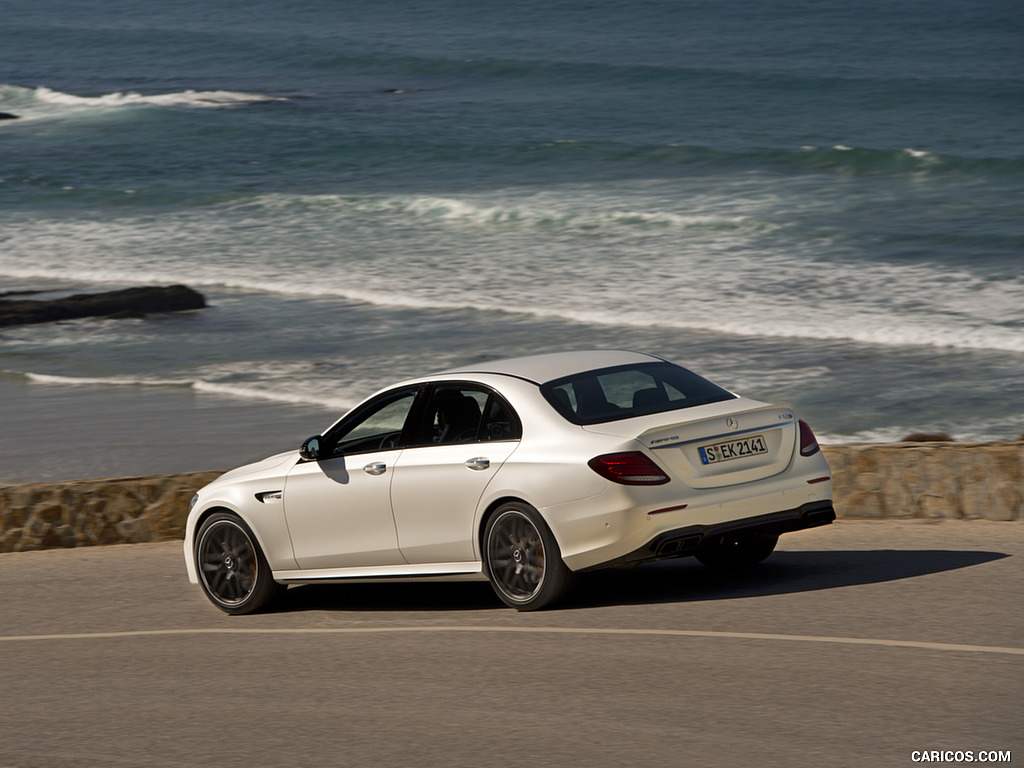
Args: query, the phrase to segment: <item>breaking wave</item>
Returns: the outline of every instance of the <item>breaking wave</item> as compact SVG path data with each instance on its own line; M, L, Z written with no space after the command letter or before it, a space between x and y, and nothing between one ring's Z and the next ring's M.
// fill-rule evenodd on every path
M434 311L471 311L490 314L498 313L602 327L661 328L720 333L738 337L814 339L886 346L930 346L940 348L1005 351L1024 354L1024 331L1019 327L984 319L971 304L987 307L991 314L1017 311L1021 297L1021 286L974 282L964 295L950 298L951 312L932 315L894 306L886 310L837 295L833 300L819 294L813 307L798 295L786 297L729 296L712 286L702 293L678 296L668 306L649 290L632 302L619 295L596 305L584 295L573 299L539 287L537 295L512 301L512 296L472 291L443 295L426 290L374 288L372 275L340 283L332 280L308 281L281 275L261 279L211 270L206 276L194 271L187 282L201 290L232 290L300 297L327 298L397 310ZM144 284L176 282L176 275L150 272L133 281L123 272L76 272L65 270L29 270L18 277ZM898 271L882 271L864 284L883 286L887 279L899 280ZM131 384L181 385L177 382L127 381ZM893 296L893 301L908 302L908 297ZM346 284L369 284L365 287L350 287ZM938 301L940 287L934 287Z
M153 377L112 376L108 377L85 377L13 371L2 371L6 375L23 378L33 384L56 386L163 388L188 389L196 392L223 396L246 400L262 400L285 404L319 406L342 413L357 404L358 398L339 397L326 392L301 392L288 385L279 390L266 386L211 382L199 379L164 379ZM366 395L367 388L364 384L361 388Z
M144 94L133 91L121 91L93 96L83 96L61 92L45 86L31 88L5 84L0 86L0 109L24 119L43 119L93 111L108 111L140 106L161 107L184 107L207 108L230 107L256 103L289 101L286 97L263 94L221 90L207 91L186 90L177 92L154 94Z
M148 377L115 376L109 377L86 377L68 376L27 372L5 371L6 374L22 376L33 383L67 386L98 386L159 387L191 387L194 382L184 379L163 379Z

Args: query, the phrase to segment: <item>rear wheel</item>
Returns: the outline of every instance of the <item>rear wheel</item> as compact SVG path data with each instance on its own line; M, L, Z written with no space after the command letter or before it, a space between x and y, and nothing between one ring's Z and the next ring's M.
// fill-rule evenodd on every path
M778 541L778 536L756 536L754 537L736 538L722 537L717 541L705 543L696 554L697 559L705 566L717 570L738 570L751 567L762 561L772 553Z
M487 575L497 596L509 606L521 611L535 610L548 606L562 596L569 584L571 573L563 561L553 535L537 511L525 503L511 502L498 508L488 522L485 530L483 546L484 563Z
M240 518L230 513L216 513L204 521L197 534L195 548L195 559L200 585L211 602L226 613L237 615L252 613L264 607L284 591L285 587L274 581L269 567L250 530Z

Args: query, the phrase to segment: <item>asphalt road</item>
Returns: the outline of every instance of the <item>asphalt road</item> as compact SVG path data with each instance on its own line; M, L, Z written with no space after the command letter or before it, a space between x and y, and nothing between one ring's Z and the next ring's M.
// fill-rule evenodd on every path
M781 766L914 766L915 751L1009 753L1024 765L1024 524L987 522L907 523L841 521L833 526L784 536L776 553L750 575L713 576L692 560L590 575L560 609L524 615L501 607L486 584L395 584L297 588L277 613L230 618L213 608L185 578L178 542L0 555L0 768L111 766Z

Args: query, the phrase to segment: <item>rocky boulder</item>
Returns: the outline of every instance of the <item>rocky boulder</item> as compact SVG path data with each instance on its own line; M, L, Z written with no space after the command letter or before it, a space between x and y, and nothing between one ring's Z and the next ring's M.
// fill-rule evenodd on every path
M199 309L207 306L203 295L183 284L163 287L140 287L95 294L79 294L52 300L11 300L7 298L0 299L0 326L31 324L90 317L139 318L151 313Z

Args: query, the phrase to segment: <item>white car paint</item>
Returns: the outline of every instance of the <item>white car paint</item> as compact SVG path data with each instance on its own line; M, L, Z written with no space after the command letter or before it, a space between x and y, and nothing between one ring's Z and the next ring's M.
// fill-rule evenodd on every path
M782 516L797 528L829 522L831 487L828 466L819 450L802 456L800 423L791 409L733 395L718 402L588 424L570 423L541 393L539 385L584 371L664 362L659 358L632 352L588 351L486 362L399 383L365 400L370 404L387 393L443 383L458 389L498 392L521 425L521 437L450 444L405 444L315 460L305 460L294 450L227 473L199 492L188 517L184 550L189 580L199 584L195 550L197 533L205 517L218 509L238 516L250 530L276 582L285 583L400 577L488 578L481 541L489 514L510 499L534 508L550 532L569 571L579 571L630 559L654 559L671 553L673 535L682 536L679 554L693 554L693 535L717 535L722 525L781 525ZM670 479L659 485L624 485L607 479L587 465L596 456L625 452L645 454ZM710 465L702 463L698 449L745 435L757 435L768 452ZM670 539L659 552L643 550L661 537ZM360 412L361 405L334 424L326 435Z

